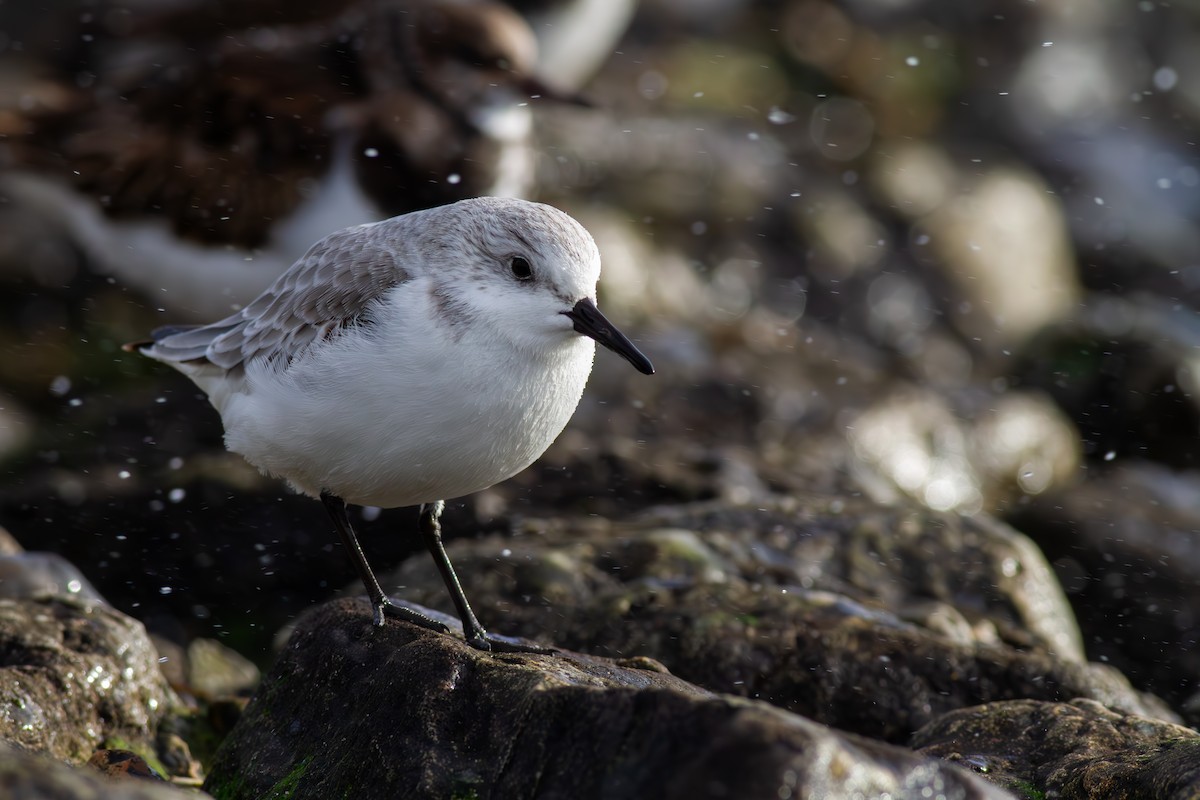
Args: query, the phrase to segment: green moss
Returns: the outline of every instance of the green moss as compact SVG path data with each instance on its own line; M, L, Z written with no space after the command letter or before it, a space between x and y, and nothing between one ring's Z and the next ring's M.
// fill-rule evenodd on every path
M1027 800L1046 800L1047 796L1045 792L1039 789L1030 782L1017 780L1019 781L1012 781L1008 788Z
M289 800L294 794L312 762L312 756L303 759L285 776L279 781L263 796L263 800Z
M258 800L291 800L311 765L313 759L311 756L303 759L292 768L290 772L261 795L254 795L247 787L244 779L238 776L232 776L222 783L206 785L205 790L216 800L247 800L253 796Z
M218 786L214 785L205 787L205 790L216 800L234 800L238 798L244 797L244 781L238 777L234 777L225 783Z

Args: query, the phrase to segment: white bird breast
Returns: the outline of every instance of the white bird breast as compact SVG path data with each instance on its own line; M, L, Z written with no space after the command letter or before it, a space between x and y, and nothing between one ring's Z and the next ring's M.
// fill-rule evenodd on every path
M376 325L351 330L317 346L283 372L259 360L247 365L245 385L221 398L212 397L225 425L227 446L265 472L287 479L297 490L314 497L325 489L353 504L398 507L463 496L503 481L533 463L562 431L577 406L590 373L595 349L593 341L567 330L548 339L542 359L517 351L510 341L480 323L463 333L435 323L427 308L423 314L391 304Z

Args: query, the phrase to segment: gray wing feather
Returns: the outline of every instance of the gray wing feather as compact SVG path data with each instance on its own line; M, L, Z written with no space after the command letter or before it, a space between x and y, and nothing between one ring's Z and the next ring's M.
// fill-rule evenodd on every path
M169 327L154 331L154 343L143 351L158 359L171 362L206 361L228 370L259 357L289 361L317 340L325 338L332 331L361 317L386 291L409 279L392 249L383 246L367 226L358 226L330 235L316 244L256 299L239 312L212 324L192 327Z

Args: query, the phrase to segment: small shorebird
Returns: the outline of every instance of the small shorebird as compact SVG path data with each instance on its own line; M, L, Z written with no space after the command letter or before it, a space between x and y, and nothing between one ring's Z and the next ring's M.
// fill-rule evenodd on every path
M256 296L318 238L341 228L479 195L519 196L529 194L533 180L531 95L575 103L576 98L550 89L535 74L538 45L528 25L511 8L491 0L368 0L287 4L263 0L232 4L188 0L169 4L110 0L87 6L78 32L62 36L50 73L33 76L0 113L0 196L60 223L100 272L112 275L175 311L201 318L223 315Z
M572 416L590 374L596 341L617 353L646 375L654 373L650 361L597 310L594 299L601 259L590 234L570 216L549 206L514 199L478 198L348 229L324 238L244 310L209 325L161 328L150 341L125 346L178 369L204 390L222 418L228 447L265 472L284 478L298 491L323 502L367 590L378 626L388 614L443 632L446 626L389 600L368 565L347 517L346 503L385 507L421 505L420 530L459 612L467 641L480 649L530 649L489 636L474 615L442 545L439 519L445 500L479 491L522 471L544 452Z

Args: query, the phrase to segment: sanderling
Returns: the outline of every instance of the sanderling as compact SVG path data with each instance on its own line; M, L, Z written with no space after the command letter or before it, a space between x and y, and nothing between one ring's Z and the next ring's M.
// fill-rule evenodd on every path
M556 438L574 412L591 370L596 341L619 354L645 375L654 373L650 361L598 311L594 300L601 259L590 234L570 216L550 206L514 199L478 198L340 231L321 240L247 308L213 324L156 329L151 340L125 346L176 368L203 389L223 419L226 446L266 473L286 479L296 491L322 500L366 588L378 626L387 614L444 632L445 625L388 600L366 560L347 517L346 503L388 508L420 504L420 530L459 612L467 641L479 648L527 649L488 636L473 613L443 547L439 522L445 499L476 493L528 467Z
M77 31L61 30L48 54L11 95L21 101L0 109L0 195L59 224L89 257L90 265L193 320L222 316L258 295L317 239L338 229L479 195L527 196L535 179L531 95L574 104L578 97L551 89L537 75L537 41L524 19L496 0L354 0L343 3L90 3Z

